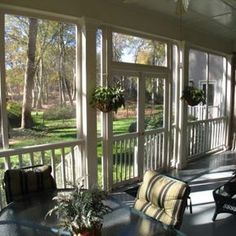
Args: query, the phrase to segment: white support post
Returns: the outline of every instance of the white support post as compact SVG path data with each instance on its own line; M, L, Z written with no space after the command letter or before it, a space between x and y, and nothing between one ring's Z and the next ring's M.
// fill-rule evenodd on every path
M178 142L178 147L179 147L178 151L177 162L176 166L179 170L185 167L187 160L187 144L186 146L187 140L187 105L183 100L179 99L180 105L180 114L179 112L180 117L177 132L179 137ZM182 96L182 92L184 88L188 83L188 69L189 59L188 54L189 56L189 50L185 43L181 41L181 44L179 48L180 52L179 68L180 72L180 79L179 77L180 83L180 93Z
M8 124L6 106L6 82L5 63L5 43L4 36L5 22L5 18L4 13L0 11L0 58L0 115L1 135L1 140L3 149L5 149L9 148L8 131Z
M82 33L80 28L77 24L75 27L77 28L75 29L76 35L76 122L77 134L77 138L81 138L82 132L82 93L81 95L82 87L82 42Z
M171 167L170 166L170 161L172 158L171 154L173 154L171 149L172 145L172 113L173 115L172 108L172 100L173 72L173 63L172 59L173 55L173 49L171 44L169 42L168 47L168 66L170 69L170 71L168 75L168 78L165 78L165 94L164 105L165 109L164 118L165 123L164 125L165 129L165 133L164 150L165 150L164 157L164 167L166 170Z
M228 57L227 64L228 62L227 71L227 83L226 87L227 91L229 88L230 92L230 100L228 95L224 97L226 97L227 101L226 105L227 105L226 115L229 115L228 127L227 132L226 141L226 145L228 149L231 148L231 150L235 150L236 140L236 134L235 136L236 130L236 110L235 106L236 102L236 98L235 94L236 84L235 77L236 79L236 52L234 52L231 57L231 61Z
M175 103L175 131L174 136L175 134L174 140L173 157L173 161L172 166L176 166L177 161L178 145L178 140L179 138L178 133L179 125L178 127L179 121L179 104L180 92L179 85L180 87L179 78L180 72L178 67L179 57L179 47L176 45L175 44L173 51L172 49L173 56L172 61L173 59L172 66L172 73L173 73L172 77L173 81L172 82L172 86L174 86L175 90L175 95L174 99ZM171 108L172 110L172 107Z
M96 110L89 105L92 92L96 85L96 30L97 28L95 23L91 20L83 18L82 27L82 58L81 62L82 76L82 109L83 131L83 136L85 140L85 143L83 151L83 155L85 158L85 163L86 173L88 174L86 182L86 187L90 187L95 184L97 184L97 141L96 118Z
M137 121L138 127L137 125L137 130L139 134L138 143L138 152L137 150L138 156L135 154L137 159L136 163L133 164L138 166L134 168L139 171L138 172L137 174L140 180L142 179L144 170L144 130L144 114L145 94L145 80L144 75L140 73L138 81L138 99L137 97L138 103L138 114Z
M108 112L110 113L103 113L102 118L103 126L103 130L102 134L103 138L103 185L105 190L109 191L112 189L113 181L113 142L112 135L113 137L112 126L112 122L113 116L112 112ZM102 71L103 77L102 79L103 85L108 85L111 83L110 64L110 63L112 59L112 46L111 31L107 28L103 30L102 48L102 52L103 56L102 57L103 61L102 66Z

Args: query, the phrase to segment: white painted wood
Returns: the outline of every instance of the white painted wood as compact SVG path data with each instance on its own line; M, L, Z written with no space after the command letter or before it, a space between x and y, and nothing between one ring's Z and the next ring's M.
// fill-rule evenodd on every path
M75 170L77 170L76 166L75 165L75 151L74 147L71 147L70 151L72 155L71 156L71 160L72 174L71 172L72 176L72 182L74 186L76 183L76 177Z
M8 131L8 124L6 106L6 82L5 63L5 40L4 36L5 24L5 19L4 12L0 10L0 58L0 120L1 136L0 136L2 144L3 149L5 149L9 148Z
M26 167L24 162L26 157L30 156L30 165L31 163L31 157L35 163L34 157L39 154L43 152L44 153L51 153L51 157L47 160L47 164L50 164L52 167L52 174L56 180L58 188L63 188L67 187L67 183L73 181L73 173L71 178L71 173L77 172L77 168L76 165L70 164L71 158L74 159L72 162L79 161L75 159L79 158L79 156L74 155L74 150L79 149L84 145L82 140L78 145L78 141L74 141L70 142L55 144L51 144L41 145L30 147L11 150L4 150L0 151L0 158L5 160L5 165L1 171L5 171L7 169L11 169L11 162L18 160L17 166L14 166L14 168ZM60 154L61 162L56 164L56 160L59 156ZM69 154L68 152L66 156L66 150L69 150ZM1 202L0 201L0 205L5 203ZM44 151L39 152L40 149ZM80 158L82 160L81 155ZM45 158L46 160L46 155Z
M41 164L44 164L45 162L45 153L46 152L42 151L41 152L40 160Z
M145 131L144 124L144 115L145 93L145 89L142 89L146 87L145 82L145 75L140 73L138 80L138 85L137 89L138 93L137 102L138 102L137 107L138 108L137 115L137 122L138 142L138 148L137 150L138 154L137 158L138 158L137 162L138 166L136 167L138 171L138 175L137 177L141 180L143 176L144 170L144 135Z
M164 99L164 117L163 121L165 130L164 136L163 159L163 168L166 169L169 167L169 161L168 152L167 150L170 138L170 134L169 136L170 130L170 120L172 117L172 113L170 113L170 106L169 102L170 96L170 89L171 85L170 78L171 80L170 72L168 76L165 80ZM170 59L168 54L168 64L170 64Z
M55 160L56 156L55 155L55 149L52 149L51 154L51 162L52 170L52 174L56 182L56 173Z
M29 156L30 154L30 165L33 166L34 166L34 157L33 152L30 152Z
M202 155L215 151L219 150L223 148L225 144L225 134L227 117L219 117L214 119L206 120L201 120L197 121L189 122L187 127L188 131L188 144L189 148L188 155L187 159L189 160L199 156ZM204 129L204 127L208 127L208 131L209 132L205 133L206 129ZM204 139L206 143L204 146Z
M65 160L65 150L63 147L61 150L61 164L62 178L62 182L63 188L66 188L66 176L65 163L66 165Z
M76 122L77 134L77 138L81 138L81 137L83 133L83 128L82 121L83 123L82 116L82 42L82 35L81 28L78 24L75 26L76 30L75 28L76 36L75 34L76 40L76 59L75 57L76 69L75 75L76 77Z
M65 18L73 20L84 15L91 18L95 18L109 25L114 25L121 28L132 29L137 32L145 32L149 35L160 35L164 38L181 39L179 38L184 36L188 40L195 44L221 51L232 52L233 46L233 40L231 38L234 34L233 30L229 30L228 26L233 28L231 20L224 29L225 22L228 20L224 18L224 24L216 24L213 17L211 19L209 15L202 17L202 15L196 14L199 10L192 11L191 18L193 20L187 20L189 27L185 28L182 36L179 33L179 27L178 20L175 19L176 15L172 7L167 8L168 14L164 16L164 14L160 14L157 12L153 14L153 7L149 7L152 11L132 5L132 7L128 7L127 5L118 4L112 1L100 1L98 5L96 0L78 0L69 4L62 0L54 0L48 1L43 4L31 1L7 0L2 0L0 5L3 9L14 11L18 14L24 12L33 16L37 15ZM145 1L147 4L154 3L160 12L160 3L155 1ZM221 6L221 10L217 10L213 15L219 17L219 12L226 8ZM198 20L210 18L206 25ZM212 9L216 9L216 5L220 5L212 1L213 6ZM203 29L208 24L210 32ZM199 27L206 32L202 33L199 31ZM224 37L227 31L229 38ZM174 1L169 1L169 4L174 4ZM214 29L214 34L209 33ZM216 33L220 34L217 38ZM208 8L202 7L203 10ZM202 1L203 5L206 1ZM216 26L217 26L221 29L215 28ZM97 6L93 8L90 6Z
M185 102L183 100L179 99L180 104L179 107L180 112L179 115L178 133L176 134L180 137L178 137L178 144L179 150L178 148L177 163L177 168L183 168L186 164L187 152L186 148L186 144L187 138L186 140L187 134L186 130L187 124L187 106ZM179 61L179 65L180 75L179 79L180 83L179 90L181 95L184 88L188 83L188 67L189 59L188 61L189 48L186 43L182 42L181 42L179 46L179 54L180 52Z
M102 115L103 125L103 134L102 132L103 140L103 168L102 166L103 172L103 185L104 189L109 191L112 189L113 179L113 139L112 128L113 116L112 112L108 112L110 113L105 113ZM103 29L102 40L102 55L103 53L102 60L103 61L102 68L102 84L105 85L110 85L112 81L112 75L110 71L111 69L111 65L110 65L112 58L112 47L111 32L109 28L105 28Z
M18 157L19 164L19 168L22 168L23 166L23 154L20 154Z
M85 187L90 187L95 184L97 184L97 148L96 125L96 110L90 106L90 100L91 94L96 85L96 31L97 27L96 23L89 19L84 18L82 28L82 67L81 65L83 82L82 85L82 97L83 131L83 137L85 137L85 142L83 155L85 158L85 169L88 174L87 178L85 181Z
M233 139L233 133L235 132L235 128L234 121L235 120L234 116L235 96L235 76L236 60L236 56L234 53L233 55L226 57L226 69L225 74L226 72L225 81L225 104L226 102L225 110L225 114L228 118L225 134L225 149L229 149L232 145Z

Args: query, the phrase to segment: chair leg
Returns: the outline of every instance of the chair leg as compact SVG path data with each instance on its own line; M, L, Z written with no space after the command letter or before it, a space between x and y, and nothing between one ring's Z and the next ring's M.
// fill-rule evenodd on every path
M218 213L217 213L216 209L212 218L212 221L215 221L216 218Z

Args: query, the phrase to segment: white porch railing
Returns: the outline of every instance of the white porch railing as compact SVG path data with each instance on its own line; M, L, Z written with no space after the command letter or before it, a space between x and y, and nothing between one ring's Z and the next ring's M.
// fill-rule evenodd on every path
M160 129L158 130L153 130L147 131L145 132L145 136L144 163L144 171L148 170L149 169L157 170L163 168L164 168L166 161L164 157L165 150L164 149L164 141L165 134L164 129Z
M130 134L118 135L113 137L113 185L119 185L129 182L127 181L132 181L136 176L137 178L137 138L138 134L136 133L128 133Z
M113 187L126 184L135 180L138 176L138 158L143 158L143 168L145 172L148 169L154 169L156 170L164 167L165 163L164 156L165 151L164 150L164 129L160 129L158 130L154 130L146 131L144 135L144 156L138 155L138 133L132 133L121 135L113 136Z
M187 156L188 160L192 159L193 158L207 153L211 151L215 151L219 150L223 148L225 144L226 121L226 117L222 117L213 119L209 120L206 120L196 121L188 123L187 128L187 145L188 143L187 152Z
M0 153L0 179L3 179L4 173L7 169L19 168L41 164L48 164L52 166L52 174L56 181L58 188L66 188L71 186L71 184L75 184L76 180L80 177L85 176L83 165L83 159L81 153L81 148L83 144L83 140L78 140L74 141L52 144L46 144L29 147L15 149L1 150ZM1 184L0 191L0 207L2 208L5 204L5 193Z

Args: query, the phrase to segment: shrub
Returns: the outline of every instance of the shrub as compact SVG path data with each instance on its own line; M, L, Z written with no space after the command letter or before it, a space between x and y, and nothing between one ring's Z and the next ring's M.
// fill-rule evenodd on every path
M75 111L74 107L68 106L64 106L60 107L61 106L55 106L50 108L44 112L44 119L47 120L59 120L70 119L75 117Z
M153 116L149 118L148 117L146 121L147 125L147 129L154 129L163 127L163 115L161 112L160 114Z
M22 109L22 105L18 102L12 101L8 101L7 104L7 112L9 124L12 127L20 127L21 123L21 119L22 115L21 116Z
M150 130L150 129L154 129L163 127L163 115L164 114L160 113L154 116L149 117L144 120L144 128ZM134 122L132 123L131 123L128 129L128 130L130 133L135 132L137 132L137 124L138 123Z

